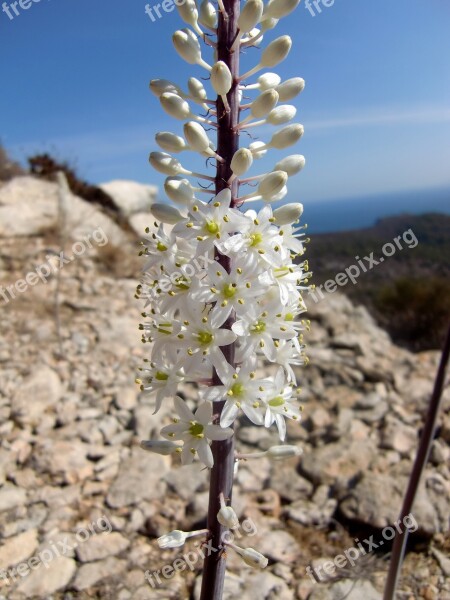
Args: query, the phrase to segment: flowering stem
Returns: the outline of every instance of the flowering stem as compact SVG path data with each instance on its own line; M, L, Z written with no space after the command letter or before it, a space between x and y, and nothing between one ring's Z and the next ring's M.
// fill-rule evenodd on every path
M239 75L239 52L231 52L232 43L237 34L237 20L239 16L240 0L224 0L222 9L219 13L217 36L217 47L218 59L227 65L233 77L233 84L227 96L228 108L224 103L221 97L217 97L217 114L218 118L217 137L217 153L225 160L217 165L217 171L215 180L216 194L230 186L232 194L232 206L236 205L238 182L237 178L228 185L231 175L231 160L239 145L239 134L237 128L239 117L238 79ZM222 493L227 500L231 502L234 465L234 436L224 441L213 441L211 448L215 464L211 470L209 502L207 522L212 547L217 548L221 547L223 534L226 529L217 521L217 515L221 507L220 497ZM205 557L201 595L200 600L221 600L223 592L226 564L224 554L217 552ZM235 366L234 354L235 350L234 343L222 348L223 354L230 365ZM225 401L214 402L215 408L212 422L218 425ZM216 260L230 273L230 259L216 250ZM222 327L230 329L234 321L234 315L231 315ZM215 369L213 375L213 385L222 385Z

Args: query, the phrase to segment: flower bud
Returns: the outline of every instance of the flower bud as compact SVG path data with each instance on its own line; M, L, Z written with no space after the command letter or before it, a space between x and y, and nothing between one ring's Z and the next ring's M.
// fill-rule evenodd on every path
M283 35L273 41L266 47L261 56L260 65L263 67L271 68L277 65L287 57L292 46L292 41L289 35Z
M190 121L185 124L183 129L185 137L189 145L193 150L201 153L204 152L210 148L210 141L204 129L200 124L193 121Z
M285 198L286 194L287 196L288 189L286 185L280 190L280 192L275 195L271 198L271 202L276 202L280 201Z
M231 161L231 169L234 175L239 176L243 175L251 166L253 162L253 157L252 153L249 149L245 148L241 148L235 152Z
M174 47L178 53L184 60L190 64L197 64L201 59L201 49L197 38L193 32L187 28L175 32L172 37Z
M193 26L195 28L197 27L198 15L197 7L195 1L196 0L183 0L183 3L176 3L179 14L182 20L189 25Z
M265 91L269 89L276 88L280 84L281 80L280 76L275 73L265 73L258 78L259 89L262 91Z
M260 32L260 29L256 28L252 28L246 35L241 38L241 43L245 44L252 45L255 47L259 46L262 43L263 39L263 35L259 36Z
M178 209L169 205L161 203L156 203L151 206L150 211L155 218L160 222L173 225L181 221L185 218Z
M241 547L239 553L246 564L251 567L256 568L264 569L268 564L268 559L260 553L252 548L241 549ZM235 549L238 547L234 545Z
M269 144L272 147L278 149L283 149L290 146L295 144L302 136L304 132L304 127L300 124L293 124L285 127L274 134Z
M155 135L155 139L158 145L164 150L168 152L172 152L176 153L189 149L185 141L182 137L176 135L170 132L159 132Z
M288 101L292 99L302 92L305 86L305 82L303 78L297 77L286 80L277 86L277 90L279 94L279 99L283 102Z
M239 527L239 521L237 516L233 508L229 506L224 506L218 511L217 518L220 524L230 529L234 529Z
M281 170L286 171L289 177L291 177L295 175L303 169L305 165L305 157L299 154L287 156L275 164L274 170Z
M182 205L188 205L192 203L195 197L193 189L188 179L177 176L173 177L169 177L165 180L164 187L166 193L169 198L176 203Z
M275 108L268 114L266 119L269 124L276 125L280 125L285 123L291 120L295 117L297 110L295 106L291 105L283 105Z
M265 14L269 17L279 19L286 16L295 10L301 0L270 0L266 7Z
M227 94L231 88L233 80L231 73L226 63L222 61L217 61L213 66L210 75L211 84L213 88L217 94L222 96Z
M200 5L199 18L200 23L207 27L214 30L217 26L217 12L215 6L208 0L204 0Z
M170 92L175 93L181 96L182 92L178 86L170 81L165 79L152 79L149 86L151 91L155 96L159 98L162 94L166 92Z
M169 441L141 441L140 446L142 449L162 455L169 455L178 450L176 449L182 448L182 446Z
M275 171L266 175L261 181L258 187L258 194L262 196L263 200L268 201L272 200L274 196L280 192L285 185L287 181L288 177L286 172L282 171Z
M279 19L271 18L263 16L263 20L261 22L261 27L262 31L266 31L275 28L278 23Z
M277 102L279 97L275 89L268 89L260 94L253 102L250 109L252 115L256 118L260 118L264 117L273 109Z
M273 216L276 220L276 225L285 225L295 223L301 216L303 212L303 205L300 203L290 203L273 210ZM279 453L283 459L285 452L287 456L291 456L290 452L299 450L297 455L301 453L300 449L293 446L275 446L270 448L268 453L271 458L275 459Z
M263 13L264 3L260 0L248 0L243 6L240 14L238 18L237 25L241 32L247 32L251 31L260 20Z
M254 159L259 159L263 157L267 152L266 144L264 142L260 141L256 141L249 144L249 148L252 153ZM260 151L259 148L263 148Z
M160 97L160 102L164 110L172 117L180 120L184 120L188 118L191 114L190 108L188 102L184 100L178 95L174 93L163 93Z
M205 535L209 530L204 529L201 530L186 532L179 530L175 530L158 538L157 540L159 547L163 549L181 547L185 542L188 538L201 535Z
M183 167L182 167L180 162L169 154L161 152L151 152L149 159L150 163L155 170L166 175L176 175L184 171Z
M207 97L207 93L201 81L191 76L188 81L188 86L189 92L193 100L197 102L203 102Z

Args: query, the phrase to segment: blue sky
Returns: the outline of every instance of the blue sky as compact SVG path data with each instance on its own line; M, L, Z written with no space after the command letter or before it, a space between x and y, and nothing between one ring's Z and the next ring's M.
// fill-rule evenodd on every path
M446 0L336 0L333 5L312 16L302 1L296 12L281 22L268 36L268 40L287 32L295 42L287 61L274 69L284 78L301 75L306 81L306 90L294 101L298 109L297 120L305 124L305 136L292 151L306 155L308 167L290 183L290 198L298 198L303 202L367 196L398 191L450 187L450 35L450 3ZM128 178L161 185L164 177L154 173L147 162L148 152L155 149L154 134L159 130L182 131L182 122L175 122L163 113L156 98L148 90L149 79L159 77L171 79L185 87L188 76L203 76L206 72L182 62L170 43L173 31L184 26L175 10L153 23L145 13L145 0L40 0L11 20L0 11L0 115L0 139L20 159L33 152L49 151L75 164L83 177L94 182ZM253 173L262 172L283 156L286 150L256 164ZM251 50L242 58L245 70L257 61L259 50ZM193 164L188 153L179 155L186 166ZM268 138L267 130L262 130L261 139Z

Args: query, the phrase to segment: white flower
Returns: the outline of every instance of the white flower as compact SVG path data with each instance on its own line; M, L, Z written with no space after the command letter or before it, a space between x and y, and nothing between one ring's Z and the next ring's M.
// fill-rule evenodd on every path
M300 420L301 416L301 410L294 404L295 398L291 398L294 392L292 385L286 385L284 370L280 368L275 376L270 392L266 397L265 402L266 407L265 422L265 427L269 427L275 422L278 428L280 439L284 441L286 434L286 429L285 418L296 420Z
M141 441L140 446L144 450L162 455L169 455L180 450L181 450L182 446L169 441L151 441Z
M173 397L177 392L178 386L184 379L184 374L180 366L175 364L176 358L176 354L173 348L168 350L169 354L165 353L157 358L155 362L147 363L148 365L141 368L144 378L141 382L141 390L150 393L156 392L156 404L154 414L158 412L164 399L168 397Z
M212 453L209 444L209 440L226 440L234 434L232 428L223 428L217 425L212 425L212 405L209 401L201 404L194 413L190 410L185 402L180 398L176 396L174 399L174 404L179 417L174 420L174 424L166 426L161 430L161 434L169 440L182 440L184 443L181 455L182 464L191 464L195 455L198 454L199 460L209 468L212 468L214 462Z

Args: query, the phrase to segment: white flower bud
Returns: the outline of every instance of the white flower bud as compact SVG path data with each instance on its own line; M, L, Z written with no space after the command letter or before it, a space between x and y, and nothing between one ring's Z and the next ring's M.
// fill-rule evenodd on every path
M190 29L186 28L175 32L172 37L174 47L178 53L184 60L190 64L197 64L201 59L201 50L200 45L196 36Z
M286 172L282 171L275 171L266 175L261 181L258 187L258 194L262 196L263 200L268 201L272 200L274 196L280 192L285 185L287 181L288 177Z
M303 205L300 203L290 203L273 210L273 216L276 220L276 225L283 225L295 223L301 216L303 212ZM269 449L269 456L276 459L277 453L284 457L284 452L288 456L292 455L288 453L293 451L292 449L301 453L300 449L299 449L294 446L274 446Z
M273 460L281 460L285 458L295 457L296 456L300 456L304 451L299 447L288 445L280 445L278 446L273 446L269 448L267 452L267 456Z
M276 88L280 84L281 80L280 76L275 73L265 73L258 78L259 87L261 91L265 91L269 89Z
M286 171L289 177L293 176L300 172L305 166L305 157L299 154L287 156L275 164L274 170L281 170Z
M268 559L263 555L254 549L252 548L248 548L244 549L240 549L239 553L246 564L251 567L256 568L264 569L268 564Z
M201 535L205 535L209 530L204 529L202 530L186 532L179 530L175 530L158 538L157 542L160 548L164 549L169 548L174 548L183 546L185 542L188 538Z
M197 79L191 76L188 81L188 86L189 92L193 100L197 102L203 102L207 97L207 93L202 82Z
M217 61L213 66L210 75L211 84L213 88L217 94L222 96L228 93L232 86L233 79L230 71L226 63L222 61Z
M292 41L289 35L283 35L273 41L266 47L261 56L260 65L263 67L271 68L277 65L287 57L292 46Z
M241 148L237 150L233 156L231 163L231 169L234 175L239 176L243 175L251 166L253 162L253 154L249 149L245 148Z
M252 153L254 159L256 159L256 160L261 158L267 153L267 149L265 143L261 141L256 141L249 144L249 148ZM260 150L258 149L263 148Z
M182 448L182 446L169 441L141 441L140 446L142 449L162 455L169 455L178 450L176 449Z
M304 90L305 84L304 78L296 77L287 80L277 86L277 90L279 94L279 99L283 102L288 101L294 98Z
M268 17L272 17L278 19L286 16L295 10L301 0L270 0L266 8L265 13Z
M255 47L259 46L262 42L263 41L263 37L260 33L260 29L256 28L252 28L246 35L241 38L241 42L242 44L251 45Z
M172 117L180 120L184 120L188 118L191 114L190 108L188 102L184 100L178 95L174 93L163 93L160 97L160 102L164 110Z
M243 6L240 14L238 18L237 25L241 32L247 32L251 31L260 20L263 13L264 3L260 0L248 0Z
M264 117L273 109L276 104L278 100L279 96L275 89L268 89L255 98L251 106L250 110L252 115L256 118L260 118Z
M288 189L286 185L280 190L280 192L279 193L275 195L271 198L271 202L276 202L280 201L285 198L286 194L287 196Z
M295 106L291 105L283 105L275 108L268 114L266 119L269 124L276 125L280 125L285 123L291 120L295 117L297 110Z
M217 12L215 6L208 0L204 0L200 5L199 18L200 23L207 27L214 30L217 26Z
M182 137L176 135L170 132L159 132L155 135L155 139L158 145L164 150L168 152L172 152L176 153L180 152L189 148L185 141Z
M196 28L198 27L197 23L198 19L198 13L196 4L194 0L183 0L182 4L176 3L179 14L182 20L186 23Z
M159 98L162 94L166 92L170 92L175 93L181 96L182 94L181 90L177 85L170 81L165 79L152 79L149 86L151 91L155 96Z
M204 129L200 124L193 121L190 121L185 124L183 129L185 137L189 145L193 150L201 153L204 152L210 148L210 141Z
M180 162L169 154L161 152L151 152L149 159L150 163L155 170L166 175L176 175L183 172L184 170Z
M270 18L265 18L265 16L261 22L261 29L264 31L270 30L274 28L278 24L279 20L280 19Z
M220 524L230 529L234 529L239 527L239 521L237 516L233 508L229 506L224 506L218 511L217 518Z
M178 209L169 205L160 203L156 203L151 205L150 211L155 218L160 222L173 225L181 221L185 218Z
M192 203L195 196L194 191L188 179L177 176L173 177L169 177L165 180L164 187L166 193L169 198L176 203L182 205L188 205Z
M296 143L302 136L304 132L304 127L300 124L293 124L285 127L274 134L269 144L272 147L278 149L283 149L292 145Z

